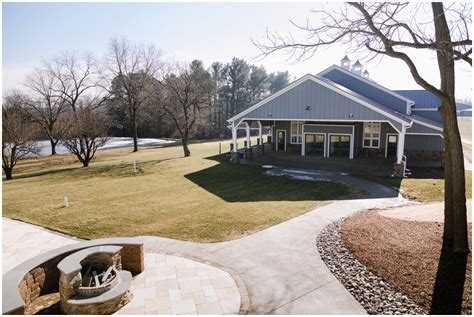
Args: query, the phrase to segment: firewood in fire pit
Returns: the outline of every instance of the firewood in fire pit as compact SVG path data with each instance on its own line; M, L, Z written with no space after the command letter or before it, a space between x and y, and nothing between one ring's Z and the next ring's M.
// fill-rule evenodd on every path
M109 266L109 267L103 276L101 281L102 283L106 282L112 270L113 266Z
M93 275L95 283L96 288L98 286L100 286L100 283L99 278L96 271L93 271Z

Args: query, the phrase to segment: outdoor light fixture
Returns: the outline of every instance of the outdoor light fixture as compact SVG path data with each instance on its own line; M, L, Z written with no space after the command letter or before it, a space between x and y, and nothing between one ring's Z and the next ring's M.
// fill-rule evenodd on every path
M351 114L353 113L349 114L349 118L353 118L353 114Z
M271 117L272 115L272 113L268 113L268 117Z
M308 104L306 107L306 110L311 110L311 108Z

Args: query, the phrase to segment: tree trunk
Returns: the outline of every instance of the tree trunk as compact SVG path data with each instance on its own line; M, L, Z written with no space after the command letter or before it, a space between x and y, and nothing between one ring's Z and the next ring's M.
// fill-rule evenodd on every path
M182 144L185 158L190 156L190 151L188 145L188 134L186 131L182 137Z
M82 164L83 162L83 167L88 167L89 165L89 160L83 160Z
M136 118L133 118L132 123L132 128L134 148L133 152L137 152L138 150L138 134L137 127Z
M53 156L57 154L56 151L57 140L56 142L54 139L50 139L51 149L51 156Z
M441 83L441 90L447 97L442 100L441 112L443 120L443 126L446 146L445 183L445 223L444 227L445 231L443 236L447 247L452 247L453 251L463 253L469 252L467 229L466 200L465 195L465 182L464 159L461 140L458 127L455 104L455 98L454 53L452 48L447 47L443 50L437 50L437 58L439 67ZM436 40L441 43L451 43L450 31L446 20L442 3L432 3Z
M6 180L11 180L13 178L12 175L13 168L6 168L4 167L3 169L5 173L6 177Z

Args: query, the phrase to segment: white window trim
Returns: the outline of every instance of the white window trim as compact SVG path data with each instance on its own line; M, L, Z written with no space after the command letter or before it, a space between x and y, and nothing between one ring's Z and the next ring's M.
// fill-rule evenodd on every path
M398 141L399 135L396 133L388 133L386 134L385 151L385 158L387 158L388 143L388 139L390 135L396 136L397 138L397 149L398 147Z
M304 156L305 156L305 143L306 135L323 135L324 139L323 144L323 156L324 158L327 157L326 143L327 135L326 133L318 132L303 132L302 146L302 150L301 155Z
M303 131L304 121L290 121L290 144L302 144L303 142ZM292 124L294 123L298 123L297 124L301 125L301 134L293 134L292 128ZM294 136L297 137L297 141L299 136L300 138L301 136L301 142L293 142L293 140L292 140ZM297 129L298 131L298 128Z
M363 123L362 136L363 136L362 145L363 148L380 148L381 129L382 125L380 122L365 122ZM373 133L375 132L371 132L371 136L368 138L365 137L365 128L366 124L372 124L375 123L379 124L378 138L373 137ZM369 139L371 144L370 146L365 146L364 141L367 139ZM378 145L377 146L373 146L372 143L373 140L377 140L378 141ZM377 133L376 131L375 133Z
M275 145L276 151L282 151L278 149L278 132L281 131L285 132L285 135L284 142L285 140L284 147L283 151L286 152L287 144L286 137L287 131L284 129L277 129L276 132L275 141Z
M327 157L330 157L330 140L331 136L335 135L336 136L350 136L350 146L349 159L353 159L354 157L354 131L352 134L342 133L328 133L327 136Z

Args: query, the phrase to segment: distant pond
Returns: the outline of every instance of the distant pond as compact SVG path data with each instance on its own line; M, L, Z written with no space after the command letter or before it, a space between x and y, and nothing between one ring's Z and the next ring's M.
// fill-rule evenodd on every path
M99 148L99 150L104 150L116 148L133 147L133 138L127 137L112 137L107 143L107 144ZM138 138L138 147L149 146L153 146L167 144L176 142L172 140L167 140L152 138ZM51 146L49 141L44 140L38 142L40 149L39 156L47 156L51 154ZM63 145L59 143L56 147L57 154L65 154L69 152Z

